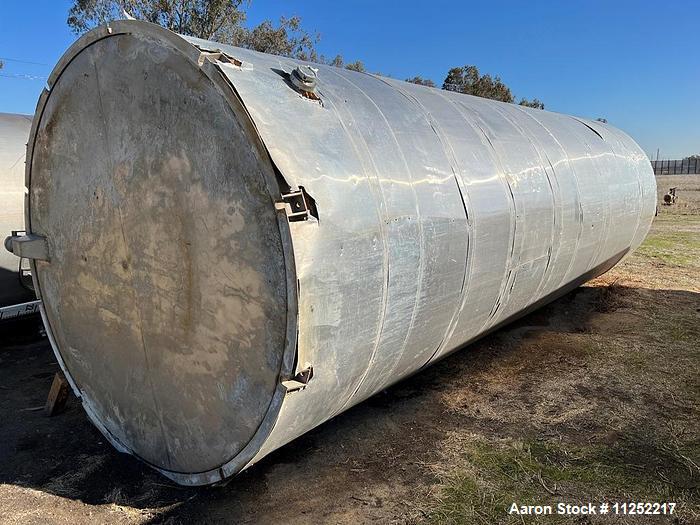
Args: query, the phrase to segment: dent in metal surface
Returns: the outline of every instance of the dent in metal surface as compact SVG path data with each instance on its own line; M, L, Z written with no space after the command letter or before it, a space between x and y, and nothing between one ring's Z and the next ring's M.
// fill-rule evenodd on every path
M484 334L609 269L644 239L654 213L655 181L644 154L629 137L609 125L319 65L311 99L289 79L300 62L176 35L148 24L123 21L87 34L68 51L52 76L30 144L30 231L48 237L51 263L36 262L37 279L54 348L93 420L118 448L132 452L180 483L205 484L232 474L340 412Z

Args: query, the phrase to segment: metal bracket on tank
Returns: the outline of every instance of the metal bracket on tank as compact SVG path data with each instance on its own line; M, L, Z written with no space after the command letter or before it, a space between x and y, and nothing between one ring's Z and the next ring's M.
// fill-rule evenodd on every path
M48 243L46 238L40 235L32 234L18 235L25 232L13 231L11 236L6 238L4 244L6 249L18 257L28 259L50 261Z
M313 376L313 367L309 366L298 373L292 379L282 382L282 385L286 388L287 392L291 392L301 390L305 388L310 380Z
M200 51L198 62L199 67L202 67L205 61L216 63L221 66L233 66L238 69L245 70L253 70L253 64L241 60L219 49L211 50L202 48L197 46Z
M300 186L298 191L292 191L286 194L282 194L282 203L278 203L278 206L282 206L286 210L288 219L291 222L308 220L311 215L317 218L317 213L315 213L315 204L305 191L303 187Z

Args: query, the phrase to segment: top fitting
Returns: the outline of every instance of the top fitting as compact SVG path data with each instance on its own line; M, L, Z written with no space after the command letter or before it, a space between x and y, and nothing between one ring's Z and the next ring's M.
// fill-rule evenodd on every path
M294 69L290 75L291 82L300 90L306 92L314 92L317 82L317 69L307 65L299 65Z

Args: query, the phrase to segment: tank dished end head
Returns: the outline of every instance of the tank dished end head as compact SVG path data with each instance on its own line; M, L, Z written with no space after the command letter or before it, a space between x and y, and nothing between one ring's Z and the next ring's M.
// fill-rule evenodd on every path
M290 75L290 80L299 90L307 92L313 92L316 88L318 76L317 74L318 70L317 69L307 65L299 65L294 69Z

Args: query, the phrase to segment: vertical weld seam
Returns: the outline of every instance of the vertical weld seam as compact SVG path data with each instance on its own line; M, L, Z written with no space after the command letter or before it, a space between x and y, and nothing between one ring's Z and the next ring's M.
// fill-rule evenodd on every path
M637 212L635 229L630 244L636 240L640 230L641 224L641 219L643 211L644 196L644 190L641 181L640 164L635 157L634 170L637 184L639 208ZM620 154L619 156L621 160L629 163L629 158ZM622 149L626 149L624 143L618 138L620 144ZM643 157L646 163L646 157Z
M547 179L550 186L550 191L552 192L553 206L553 223L552 240L548 254L548 258L545 273L549 269L553 258L556 258L561 247L561 236L563 232L563 219L560 225L557 221L557 196L560 189L559 185L557 183L557 192L554 191L554 186L550 177L547 174ZM546 152L543 152L548 163L555 177L556 182L556 171L549 157ZM559 229L559 239L556 244L556 252L554 252L554 236L557 226ZM551 274L547 280L551 279Z
M418 99L405 92L400 88L396 88L402 95L422 110L427 122L436 136L445 156L449 163L461 201L466 223L466 239L465 262L460 291L460 298L458 306L454 311L439 344L420 368L427 366L438 353L442 350L456 328L457 321L464 307L470 283L471 263L473 259L471 249L472 231L465 193L462 189L456 167L457 163L454 153L448 138L443 136L431 114Z
M599 245L596 250L594 250L585 271L587 272L594 268L602 250L604 245L607 241L607 237L609 233L610 199L606 199L606 206L607 212L603 218L602 225L603 230L600 238ZM595 160L593 154L593 149L585 138L583 142L586 148L588 159L589 159L594 172L597 174L599 183L602 179L602 174L598 168L598 164ZM570 117L571 120L580 124L592 132L607 144L600 134L587 124L581 120L575 117Z
M513 119L509 115L497 108L496 108L503 118L510 122L526 139L536 154L539 159L539 163L545 175L550 192L550 196L552 208L553 223L550 232L549 244L547 248L547 260L546 265L535 292L535 297L527 303L528 305L533 303L539 299L544 285L547 280L547 270L549 269L552 250L553 250L554 234L556 226L556 201L551 180L544 165L542 155L544 154L545 158L550 165L549 159L545 152L541 151L534 139L526 133L526 131ZM526 113L522 108L521 113Z
M425 234L423 225L420 219L420 211L415 187L411 184L411 190L415 196L416 212L418 220L419 236L419 279L412 311L411 319L398 356L388 375L391 375L401 361L401 359L405 353L411 333L415 325L415 320L417 315L419 298L422 293L425 263L424 261L425 243ZM411 172L402 149L388 120L374 100L362 89L350 80L339 74L334 72L334 73L354 87L364 95L376 109L391 133L392 138L400 155L407 173L410 178ZM355 390L346 405L350 403L364 383L370 371L371 364L374 364L376 355L374 353L370 364L360 380ZM387 287L389 282L387 273ZM383 314L385 316L386 308Z
M514 119L510 119L509 116L498 110L527 140L530 144L540 160L540 164L549 188L549 195L551 199L552 207L552 226L550 230L549 241L549 245L547 248L547 261L539 283L535 292L535 296L529 305L540 299L545 283L549 280L549 276L547 272L550 268L550 264L554 247L554 236L557 225L557 201L551 179L543 160L546 160L554 173L554 167L549 159L547 152L540 148L541 144L526 132ZM529 113L518 107L515 109L529 116Z
M375 199L380 201L379 226L379 232L382 240L383 250L383 271L384 275L383 284L381 314L374 343L368 364L352 392L334 415L343 411L351 402L362 386L376 360L386 317L386 313L388 301L389 275L389 252L384 220L381 211L388 218L386 204L378 176L378 172L370 151L361 134L359 138L364 145L371 165L375 174L374 178L377 184L378 196L372 188L372 182L369 183L370 189ZM349 139L354 149L358 154L358 159L361 159L356 141L347 128L343 119L331 98L325 98L333 108L346 135ZM368 95L352 82L334 72L337 76L351 84L373 103L372 99ZM361 165L366 178L370 182L370 176L365 168L364 163L360 160Z
M561 143L548 127L544 125L541 121L521 108L517 108L527 114L545 130L560 148L572 174L572 178L576 191L576 202L578 205L578 222L579 226L574 246L573 254L570 260L566 271L557 285L555 289L559 289L566 281L569 274L578 255L578 249L583 231L583 207L581 199L581 194L577 175L568 153Z
M510 182L502 164L499 154L487 133L479 123L480 119L477 112L469 109L461 103L458 103L443 95L455 108L469 126L478 131L481 137L486 140L487 149L490 153L499 171L497 174L499 180L504 188L507 189L509 197L511 236L511 247L506 262L505 274L501 280L499 292L492 306L491 311L477 333L481 333L492 321L504 303L506 289L508 281L512 272L512 263L514 254L517 226L517 212L514 195ZM472 118L473 123L467 118L467 114Z
M511 241L511 247L507 262L508 265L507 270L506 279L502 284L498 299L498 306L493 310L493 314L487 320L487 324L495 319L498 312L507 304L509 295L508 290L508 281L514 270L512 267L515 253L515 247L517 227L517 209L514 194L509 180L503 169L504 177L512 204L512 219L513 229ZM489 143L493 148L493 145L489 139Z
M594 253L592 261L588 270L597 266L600 257L608 241L610 234L610 230L612 215L612 207L610 199L606 199L605 214L603 218L602 225L603 230L600 241L597 248ZM598 170L599 178L602 179L603 173L599 170ZM594 166L598 169L595 163L594 161Z
M558 193L555 193L552 182L549 176L546 177L550 185L550 189L552 193L554 210L553 208L553 226L552 241L548 255L547 264L545 270L546 273L552 263L552 259L557 257L561 247L561 236L563 232L563 219L560 225L557 221L557 197ZM544 155L556 179L556 172L552 163L545 151ZM559 237L556 243L556 252L554 252L554 233L558 227L559 231L558 233ZM557 192L561 191L559 186L557 183ZM551 278L551 274L548 279L548 282Z
M598 252L594 264L597 265L601 254L603 250L607 245L609 241L612 228L613 214L612 199L606 199L608 212L606 217L605 228L605 237L604 241L600 244ZM616 157L615 151L612 145L606 140L598 132L594 130L603 141L608 147L611 153L613 158L617 158ZM590 126L586 125L592 129ZM603 254L604 256L607 254Z
M423 290L423 284L425 264L425 233L421 217L419 202L415 188L411 183L411 190L415 198L417 220L419 231L419 277L411 317L398 357L387 375L392 376L404 356L409 339L415 325L415 321L417 314L420 297ZM397 139L393 129L385 115L371 97L349 80L338 73L333 72L353 85L365 95L371 103L375 106L391 133L392 138L400 155L409 178L412 178L411 172L402 149ZM386 84L393 90L393 86L381 78L370 75L374 79Z

